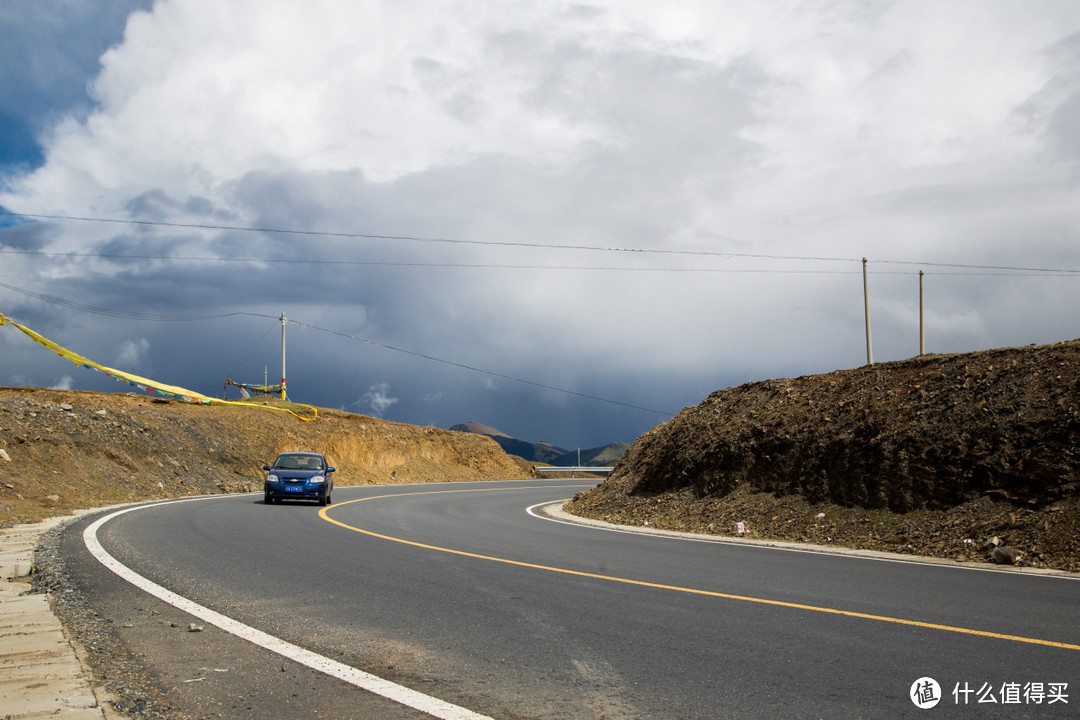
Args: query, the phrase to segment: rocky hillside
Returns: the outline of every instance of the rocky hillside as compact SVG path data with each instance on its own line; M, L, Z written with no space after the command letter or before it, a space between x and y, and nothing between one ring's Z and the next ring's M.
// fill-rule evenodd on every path
M580 514L621 522L732 534L740 523L748 535L876 548L975 560L994 559L1080 571L1080 340L1058 344L945 356L931 356L806 377L753 383L716 393L640 438L601 486L577 499L569 509Z
M370 417L323 410L314 422L304 422L291 415L262 408L217 405L205 406L159 400L128 394L104 394L24 388L0 388L0 527L35 520L74 509L184 495L262 490L263 466L281 452L293 450L323 451L338 468L334 481L339 485L528 478L530 469L524 461L508 456L488 437L393 423Z

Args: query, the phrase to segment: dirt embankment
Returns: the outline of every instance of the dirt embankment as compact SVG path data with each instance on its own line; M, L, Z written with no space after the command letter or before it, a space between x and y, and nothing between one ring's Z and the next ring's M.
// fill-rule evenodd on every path
M931 356L800 378L758 382L719 392L641 437L600 487L575 499L568 509L578 514L615 522L730 535L741 525L748 536L907 552L966 560L992 560L1080 571L1080 340L1058 344L945 356Z
M0 527L37 520L79 508L188 495L262 490L263 466L284 450L322 451L338 469L334 481L339 485L500 479L529 477L528 464L505 454L490 437L394 423L370 417L323 410L314 422L304 422L287 413L260 408L164 402L129 394L108 394L23 388L0 388Z

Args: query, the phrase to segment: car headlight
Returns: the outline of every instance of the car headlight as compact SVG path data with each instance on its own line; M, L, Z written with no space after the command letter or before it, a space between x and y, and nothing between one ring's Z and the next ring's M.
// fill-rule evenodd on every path
M309 480L310 483L314 484L325 483L325 475L313 475Z
M266 479L267 482L276 482L278 481L278 477L274 474L269 474Z

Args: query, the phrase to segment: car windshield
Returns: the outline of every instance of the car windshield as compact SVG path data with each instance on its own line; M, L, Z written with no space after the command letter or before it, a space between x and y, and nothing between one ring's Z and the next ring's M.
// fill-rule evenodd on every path
M314 456L283 455L278 457L274 464L274 469L293 470L319 470L323 469L323 464L321 458Z

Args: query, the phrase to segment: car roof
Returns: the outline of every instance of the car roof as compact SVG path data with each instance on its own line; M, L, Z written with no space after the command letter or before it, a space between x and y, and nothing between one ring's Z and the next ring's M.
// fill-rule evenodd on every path
M311 452L285 452L287 453L282 453L277 457L290 456L317 456L321 457L321 453Z

